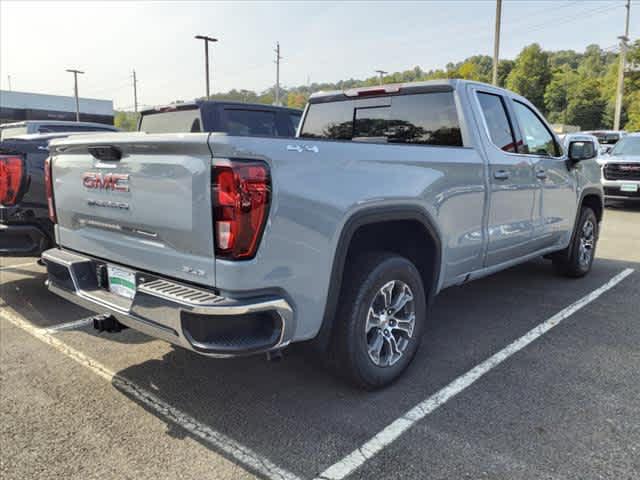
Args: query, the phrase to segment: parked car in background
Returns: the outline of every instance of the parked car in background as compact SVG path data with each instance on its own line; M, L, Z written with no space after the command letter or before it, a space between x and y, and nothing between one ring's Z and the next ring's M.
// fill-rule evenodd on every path
M42 251L54 245L53 225L49 218L45 185L45 159L49 156L48 145L49 141L56 138L62 138L74 134L72 131L61 133L47 133L25 134L17 136L8 135L6 139L0 142L0 256L39 256ZM106 125L81 123L72 127L82 128L84 133L94 128L98 131L116 130ZM30 121L26 128L46 128L35 124ZM55 128L61 127L60 123L55 123Z
M640 133L632 133L624 136L612 149L608 154L601 157L602 171L602 181L606 199L631 201L634 200L640 200Z
M142 111L137 130L149 133L221 132L236 136L294 137L302 114L300 110L268 105L223 101L197 101L193 102L168 105Z
M25 121L2 124L0 126L0 141L27 134L72 132L118 131L115 127L110 125L90 122L57 121L49 120L29 120Z
M580 133L593 135L597 138L600 145L600 153L604 154L609 152L614 146L618 141L626 135L626 131L606 130L599 130L597 131L590 131L578 132Z
M573 277L585 276L592 267L603 208L603 194L592 142L572 141L565 152L547 122L530 102L515 93L489 85L461 80L441 80L312 94L296 139L244 137L252 122L232 120L231 135L120 134L69 138L53 142L49 167L50 206L59 246L44 253L50 291L98 313L93 325L100 330L115 331L128 326L203 355L223 357L278 351L291 343L312 340L314 346L340 374L358 386L370 389L385 386L400 376L413 359L428 321L427 307L436 293L540 256L551 258L558 272ZM206 130L207 115L197 107L169 111L165 125L197 126L194 131ZM229 116L234 119L251 117L252 111Z

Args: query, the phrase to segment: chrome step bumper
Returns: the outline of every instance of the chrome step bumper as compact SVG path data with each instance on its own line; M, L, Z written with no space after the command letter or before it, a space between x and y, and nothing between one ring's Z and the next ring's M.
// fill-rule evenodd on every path
M43 253L42 257L47 266L49 290L71 302L97 313L107 313L115 316L119 322L151 336L208 356L225 357L244 355L279 349L289 344L293 336L295 328L292 308L284 298L272 296L261 296L248 299L233 299L220 296L216 292L132 269L126 266L122 267L135 272L137 288L134 298L129 299L110 292L101 272L105 269L106 262L55 247Z

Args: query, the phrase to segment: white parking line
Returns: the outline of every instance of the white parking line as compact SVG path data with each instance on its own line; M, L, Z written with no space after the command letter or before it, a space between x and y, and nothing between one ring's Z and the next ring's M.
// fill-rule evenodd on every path
M92 323L94 317L85 318L70 322L59 324L45 329L46 332L51 334L63 331L72 330L77 328L81 328Z
M556 326L562 321L595 300L620 282L635 270L625 269L605 284L556 314L486 360L456 379L436 393L414 407L382 430L363 445L323 472L316 480L341 480L353 472L378 453L388 446L416 423L471 385L488 372Z
M38 263L34 261L30 262L13 265L7 265L0 267L0 271L7 270L9 270L23 267L28 266L35 265Z
M121 376L79 351L67 345L54 336L46 329L37 328L22 318L10 308L4 307L0 312L0 317L4 319L38 339L48 344L105 380L112 383L115 387L137 399L140 403L178 425L200 439L232 458L240 464L270 480L300 480L296 475L275 465L271 461L221 433L216 431L187 414L163 401L151 392L140 387Z

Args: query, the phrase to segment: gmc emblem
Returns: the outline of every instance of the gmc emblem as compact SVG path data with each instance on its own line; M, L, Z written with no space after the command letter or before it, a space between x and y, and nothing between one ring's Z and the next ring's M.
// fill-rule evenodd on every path
M82 179L82 183L85 188L95 190L104 190L122 192L130 192L129 183L129 174L115 174L109 173L107 174L88 172L83 174Z

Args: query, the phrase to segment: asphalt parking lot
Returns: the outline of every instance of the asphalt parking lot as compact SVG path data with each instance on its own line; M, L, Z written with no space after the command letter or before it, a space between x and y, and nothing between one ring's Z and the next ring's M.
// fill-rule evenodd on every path
M288 350L280 362L266 362L264 356L222 361L199 357L128 329L117 334L96 334L85 320L90 314L51 295L43 285L45 271L30 258L2 259L0 274L0 475L1 479L70 478L135 478L236 479L253 478L472 479L640 479L640 206L607 208L594 269L586 279L572 280L554 276L550 263L541 259L442 293L433 308L421 350L407 374L391 388L373 394L354 390L310 362L298 347ZM513 344L519 345L499 362L487 362ZM518 340L541 325L547 325L526 343ZM475 374L477 366L485 366L482 376Z

